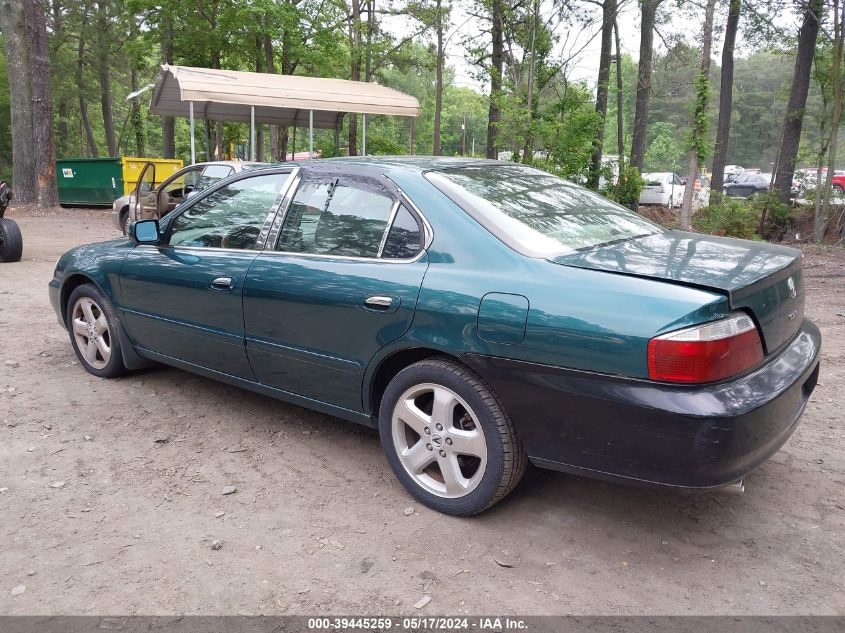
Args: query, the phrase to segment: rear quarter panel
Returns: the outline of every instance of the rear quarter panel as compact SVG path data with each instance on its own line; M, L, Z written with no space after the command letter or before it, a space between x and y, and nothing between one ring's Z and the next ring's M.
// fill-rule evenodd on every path
M430 263L421 289L414 321L405 336L381 351L379 358L405 347L430 347L458 356L465 353L476 353L595 372L647 378L647 341L658 333L726 316L730 311L726 295L654 280L632 278L616 274L564 266L518 254L489 233L449 199L422 178L395 181L422 210L433 227L434 237L429 252ZM483 297L492 292L526 297L528 305L524 339L516 343L495 343L478 336L479 307Z

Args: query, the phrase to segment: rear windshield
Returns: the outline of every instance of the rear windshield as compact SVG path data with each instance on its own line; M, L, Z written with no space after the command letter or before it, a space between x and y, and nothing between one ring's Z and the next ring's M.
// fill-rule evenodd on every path
M555 257L577 250L589 249L601 245L645 236L664 231L661 227L597 194L548 173L525 166L482 164L425 173L427 179L502 241L521 253L536 257Z

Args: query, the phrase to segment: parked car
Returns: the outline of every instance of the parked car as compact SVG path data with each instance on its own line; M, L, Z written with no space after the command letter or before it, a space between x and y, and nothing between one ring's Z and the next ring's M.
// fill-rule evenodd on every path
M724 182L727 183L733 182L737 177L745 171L744 167L737 165L727 165L724 170Z
M729 197L740 198L749 198L755 195L769 191L772 183L772 173L756 173L747 171L738 177L732 182L725 185L724 190L725 195Z
M642 174L642 178L645 183L641 191L639 203L643 205L658 205L670 207L680 207L683 200L685 188L684 182L677 174L670 172L659 172Z
M156 177L156 165L150 161L142 170L134 191L117 199L113 204L112 219L117 228L126 234L130 223L138 219L160 218L174 209L190 196L235 173L267 164L243 161L213 161L204 163L193 164L178 171L161 182ZM141 205L136 204L136 199L141 199Z
M790 437L817 382L821 339L818 328L805 318L801 252L784 246L668 230L577 185L524 165L467 158L330 159L239 173L194 196L162 219L135 222L131 238L76 247L59 258L48 295L84 369L106 379L157 361L378 429L389 466L412 495L437 511L471 516L491 506L516 487L529 460L538 466L630 483L692 489L741 488L741 478L772 455Z

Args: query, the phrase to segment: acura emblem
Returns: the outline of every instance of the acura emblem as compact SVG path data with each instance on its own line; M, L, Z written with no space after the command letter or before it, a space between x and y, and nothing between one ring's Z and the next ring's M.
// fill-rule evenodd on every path
M791 298L794 299L796 298L797 294L795 283L793 277L789 277L787 284L789 289Z

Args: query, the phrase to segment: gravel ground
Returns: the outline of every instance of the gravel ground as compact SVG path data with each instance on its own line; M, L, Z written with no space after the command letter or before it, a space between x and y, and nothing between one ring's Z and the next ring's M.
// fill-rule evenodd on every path
M72 245L115 237L106 211L66 210L38 214L17 209L8 214L22 225L25 247L22 263L0 265L0 614L209 614L400 613L437 614L845 614L845 538L843 392L845 336L845 248L806 249L807 312L823 329L825 344L820 383L797 432L778 454L747 478L746 496L690 495L642 490L534 469L506 501L470 521L442 516L412 502L390 472L373 431L173 369L157 368L106 382L83 372L48 302L46 288L56 258Z

